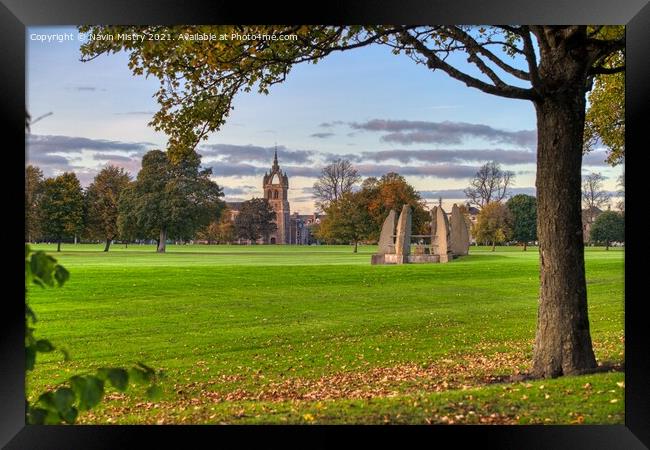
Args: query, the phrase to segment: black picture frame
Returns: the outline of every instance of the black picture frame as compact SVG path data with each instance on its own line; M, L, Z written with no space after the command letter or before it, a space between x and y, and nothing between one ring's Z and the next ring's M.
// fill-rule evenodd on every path
M553 448L590 449L634 449L650 447L650 363L647 319L643 313L644 293L643 277L634 276L645 268L642 261L644 237L641 233L646 205L639 197L643 166L644 126L648 116L650 69L650 6L646 0L612 2L607 0L555 0L542 2L503 0L485 2L466 0L401 0L397 2L371 0L293 5L273 2L257 5L222 0L202 3L198 1L177 2L162 0L156 2L125 0L102 2L87 0L2 0L0 6L0 116L6 128L2 141L5 164L3 174L6 210L5 220L16 228L3 234L3 247L12 250L3 254L7 267L2 273L2 284L16 288L2 302L0 408L0 444L12 449L63 448L129 448L146 442L147 447L169 444L186 445L196 438L206 438L216 446L225 446L225 439L236 438L242 446L261 436L267 442L285 446L297 443L301 447L335 446L342 442L341 431L363 439L385 442L395 438L409 447L414 438L423 438L426 446L449 440L456 445L471 442L484 448L521 449ZM22 271L16 254L24 252L23 243L14 237L20 236L23 216L21 173L19 168L20 150L24 144L25 72L25 27L37 25L117 24L298 23L310 24L413 23L614 24L627 24L626 75L626 175L625 324L625 426L508 426L288 427L282 426L249 428L240 426L27 426L24 422L24 335Z

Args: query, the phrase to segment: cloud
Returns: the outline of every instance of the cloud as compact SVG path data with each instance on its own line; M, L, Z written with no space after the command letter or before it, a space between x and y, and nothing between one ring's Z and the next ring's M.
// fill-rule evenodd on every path
M495 161L504 164L527 164L536 162L536 153L531 151L519 150L489 149L479 150L390 150L371 152L363 152L358 155L352 155L355 161L359 161L366 160L380 162L391 160L396 160L403 163L407 163L418 161L433 163L466 162L472 162Z
M425 143L460 144L469 138L476 138L485 140L489 142L511 144L526 147L534 147L536 143L536 130L509 131L496 129L487 125L445 121L441 122L434 122L399 120L390 120L374 119L362 123L350 122L349 126L354 129L367 131L386 132L380 139L386 142L397 142L406 145L418 142Z
M266 163L270 167L272 163L276 146L265 147L250 145L216 144L207 144L202 146L198 149L199 153L204 156L210 158L219 158L219 160L232 164L236 164L245 161L258 161ZM285 163L294 163L298 164L313 163L312 159L314 152L303 150L290 150L283 146L277 146L278 158L281 165Z
M106 89L93 86L87 86L81 85L79 86L74 86L70 88L70 89L81 92L89 92L102 91L106 91Z
M606 161L607 155L607 151L603 150L593 151L588 153L584 155L582 160L583 166L606 166L610 165Z
M330 132L326 132L324 133L314 133L310 135L310 137L323 138L327 138L335 135L335 134Z
M261 188L258 189L252 186L242 186L240 187L222 187L223 191L226 196L230 196L245 195L253 191L261 191Z
M27 142L28 154L57 153L75 153L84 150L111 151L134 152L138 154L143 154L150 148L156 145L149 142L127 142L99 139L54 135L30 135L27 136Z
M134 160L134 158L129 156L120 155L112 154L99 153L95 153L92 155L92 159L97 160L103 160L101 161L107 160L125 162L130 162Z
M371 164L360 164L355 166L362 176L369 176L378 177L390 172L395 172L401 175L420 176L431 176L450 179L463 179L472 177L479 168L475 166L471 166L448 164L443 164L419 166L389 165Z
M213 177L234 177L255 176L264 174L269 169L267 168L255 166L248 164L241 164L233 163L219 162L208 166L212 168L212 173Z
M328 122L324 122L318 125L321 127L328 128L338 125L346 124L345 123L345 122L340 120L334 120L336 121Z
M60 166L62 170L66 170L72 168L71 161L67 158L62 156L54 155L42 154L44 155L38 155L33 158L29 159L28 163L42 168L52 166Z
M420 190L419 192L424 199L438 199L440 196L444 199L465 199L466 197L464 192L464 188L458 188L454 189L428 190ZM511 196L521 194L536 196L536 191L535 187L522 187L518 188L508 188L508 195Z

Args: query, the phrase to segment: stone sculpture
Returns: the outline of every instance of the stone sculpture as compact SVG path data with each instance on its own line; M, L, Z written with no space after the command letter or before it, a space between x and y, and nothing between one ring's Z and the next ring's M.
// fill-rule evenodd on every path
M456 256L463 256L468 254L469 246L469 234L465 220L458 206L455 203L452 208L450 224L450 229L451 251Z

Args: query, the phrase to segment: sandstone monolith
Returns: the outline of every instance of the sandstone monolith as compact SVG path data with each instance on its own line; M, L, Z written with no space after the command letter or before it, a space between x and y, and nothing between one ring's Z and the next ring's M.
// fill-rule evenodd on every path
M405 257L410 254L411 226L412 226L411 207L408 205L404 205L400 214L397 227L395 246L395 252L397 255L401 255ZM405 258L402 262L406 262Z
M396 211L393 209L391 209L383 224L381 231L380 238L378 244L378 250L377 254L383 255L395 253L395 247L393 235L395 234L395 227Z
M452 208L450 224L450 231L451 251L454 255L463 256L468 254L469 244L469 234L463 215L458 207L455 203Z

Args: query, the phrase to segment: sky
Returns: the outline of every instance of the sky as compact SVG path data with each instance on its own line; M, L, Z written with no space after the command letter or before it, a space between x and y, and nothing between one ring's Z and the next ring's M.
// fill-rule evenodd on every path
M402 55L393 55L387 46L371 46L330 55L317 64L296 64L284 83L272 87L269 94L241 93L233 100L234 110L223 127L212 135L197 148L204 166L213 168L213 180L223 187L226 201L240 201L262 196L262 176L271 166L276 145L280 167L289 176L289 198L292 213L309 214L315 211L312 187L324 165L341 156L351 161L363 178L394 171L403 175L432 207L442 196L444 209L465 201L463 190L482 163L493 160L516 174L512 193L535 194L535 170L536 124L534 107L530 101L501 98L475 90L439 71L434 72ZM88 62L80 62L80 38L75 27L31 27L27 29L27 108L34 122L27 140L26 164L38 165L47 177L74 170L85 187L107 163L125 168L135 179L144 152L165 148L166 136L146 125L158 107L153 95L160 84L157 79L133 75L127 65L127 53L105 55ZM623 166L609 167L605 162L605 149L597 148L583 158L583 173L599 172L606 177L604 188L615 194ZM449 59L460 69L479 74L459 56ZM55 37L71 32L69 40ZM512 62L524 69L521 61Z

